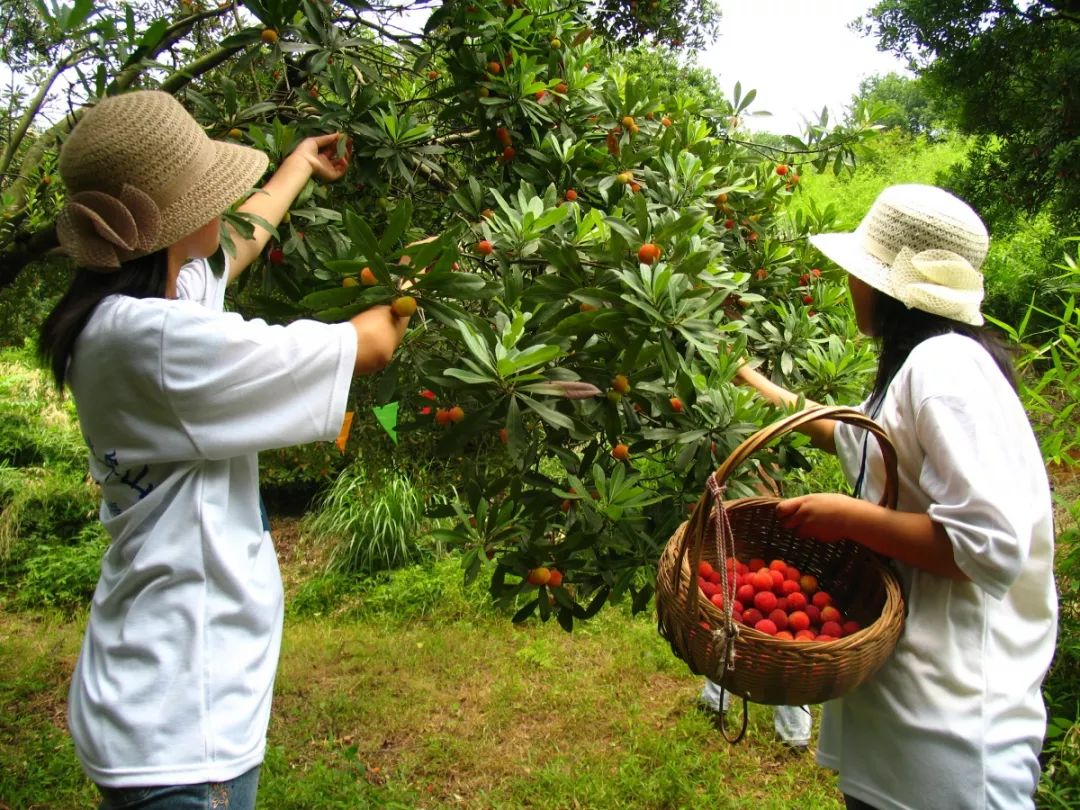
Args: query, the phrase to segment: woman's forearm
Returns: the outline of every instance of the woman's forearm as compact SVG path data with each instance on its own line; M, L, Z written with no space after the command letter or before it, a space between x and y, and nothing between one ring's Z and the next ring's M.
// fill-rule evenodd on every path
M799 402L800 396L769 380L766 376L744 364L737 372L737 377L752 387L767 400L776 406L789 408L794 407ZM809 436L813 445L819 449L835 454L836 450L834 436L835 420L815 420L798 429ZM805 406L813 406L819 404L804 398Z

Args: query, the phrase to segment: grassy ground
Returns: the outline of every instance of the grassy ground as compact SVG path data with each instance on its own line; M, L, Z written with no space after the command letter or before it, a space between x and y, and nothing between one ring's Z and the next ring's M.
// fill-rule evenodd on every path
M516 628L503 618L403 621L381 617L288 618L260 795L262 808L622 808L839 808L835 775L814 765L811 753L793 754L774 739L770 709L753 706L747 739L732 747L693 705L701 682L673 657L649 616L632 618L616 609L569 635L553 623ZM86 617L0 612L0 804L0 809L93 807L96 793L80 772L64 724L65 697ZM293 590L315 560L289 524L278 527L287 589Z

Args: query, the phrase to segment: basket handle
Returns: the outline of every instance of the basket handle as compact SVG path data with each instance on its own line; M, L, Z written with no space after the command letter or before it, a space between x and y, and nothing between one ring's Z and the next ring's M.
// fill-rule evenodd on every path
M790 415L760 430L742 442L728 457L714 473L717 483L723 487L734 469L756 452L778 437L816 420L834 420L861 427L869 431L878 442L885 465L886 481L879 505L894 510L898 502L899 486L896 451L884 430L878 423L854 408L822 405L809 408Z

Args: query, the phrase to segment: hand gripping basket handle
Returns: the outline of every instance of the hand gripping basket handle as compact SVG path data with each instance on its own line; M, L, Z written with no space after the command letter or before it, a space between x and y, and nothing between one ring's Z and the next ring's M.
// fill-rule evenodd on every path
M723 487L734 469L756 452L780 436L817 420L834 420L861 427L869 431L877 440L884 460L886 476L885 484L879 505L892 509L896 508L899 490L896 451L884 430L878 423L853 408L836 406L814 406L786 417L760 430L742 442L721 465L714 474L717 484Z

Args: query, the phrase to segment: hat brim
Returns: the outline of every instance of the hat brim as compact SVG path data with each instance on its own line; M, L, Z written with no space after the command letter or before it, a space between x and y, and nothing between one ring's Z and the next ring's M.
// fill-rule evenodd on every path
M162 231L158 240L159 248L171 245L202 227L219 215L246 193L251 190L266 171L269 159L263 152L246 146L219 141L212 141L216 152L215 159L208 169L184 194L162 211Z
M893 295L890 279L890 267L863 248L861 234L848 232L810 235L809 242L831 261L849 273L874 288L888 295Z

